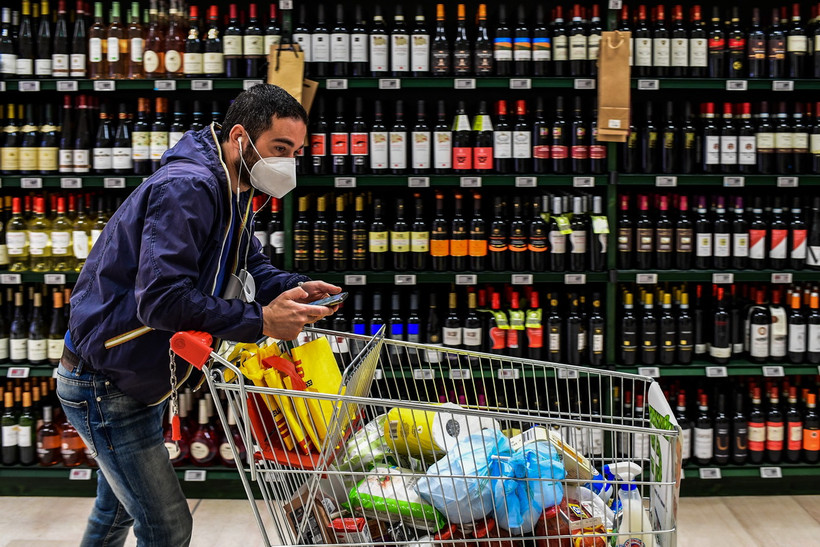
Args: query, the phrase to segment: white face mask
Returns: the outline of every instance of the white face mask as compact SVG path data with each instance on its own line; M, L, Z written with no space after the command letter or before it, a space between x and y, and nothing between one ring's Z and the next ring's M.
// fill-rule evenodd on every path
M282 198L296 187L296 174L295 157L262 157L250 139L249 143L260 158L260 161L256 162L250 170L250 182L253 187L262 192L275 198ZM240 156L242 163L246 167L242 149L240 147Z

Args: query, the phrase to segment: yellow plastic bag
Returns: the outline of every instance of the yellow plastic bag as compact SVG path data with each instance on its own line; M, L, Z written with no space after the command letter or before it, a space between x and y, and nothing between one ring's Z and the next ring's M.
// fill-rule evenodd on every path
M342 383L342 376L328 341L324 336L310 342L294 348L291 352L296 370L305 382L305 388L307 392L331 394L338 394ZM314 442L315 446L320 447L328 435L328 425L333 415L334 409L340 405L328 400L313 399L307 398L294 398L294 405L308 434Z

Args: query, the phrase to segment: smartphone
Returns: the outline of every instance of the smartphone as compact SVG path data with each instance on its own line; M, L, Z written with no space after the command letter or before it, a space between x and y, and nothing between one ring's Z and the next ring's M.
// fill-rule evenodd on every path
M335 295L332 295L322 299L309 303L309 305L322 306L326 306L331 307L340 304L345 301L348 296L349 292L342 292Z

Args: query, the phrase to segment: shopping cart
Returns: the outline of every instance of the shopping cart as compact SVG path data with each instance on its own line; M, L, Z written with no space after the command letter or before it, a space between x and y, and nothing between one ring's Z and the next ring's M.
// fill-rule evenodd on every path
M538 547L639 545L676 546L676 520L680 475L681 433L661 388L650 377L385 339L383 327L372 337L307 328L297 340L258 350L286 354L324 338L330 347L341 379L337 393L317 393L292 382L270 387L247 369L249 352L211 351L209 337L200 333L178 333L172 340L172 351L203 370L224 427L229 408L235 415L242 447L227 434L245 491L266 545L440 545L449 547L534 545ZM264 370L278 381L287 377L279 363Z

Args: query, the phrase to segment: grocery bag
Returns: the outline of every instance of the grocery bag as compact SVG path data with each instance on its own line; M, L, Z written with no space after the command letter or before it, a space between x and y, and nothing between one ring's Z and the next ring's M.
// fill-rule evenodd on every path
M305 384L304 391L311 393L338 394L341 388L342 376L327 337L320 337L305 344L295 347L291 351L294 368ZM294 397L293 403L305 429L316 447L321 449L328 434L328 426L333 416L334 410L340 405L329 400Z
M275 355L270 355L261 361L268 369L265 373L265 380L269 387L277 389L283 389L304 391L306 385L292 363L283 357ZM306 455L310 454L311 443L293 403L297 399L284 396L274 396L277 405L284 416L287 423L287 429L294 445L298 447L300 451Z
M617 31L603 31L599 52L598 101L598 141L625 142L628 136L630 123L630 69L629 65L631 32Z
M267 83L281 87L302 104L303 98L303 88L305 57L303 52L298 44L280 44L272 46L268 54L268 76Z

